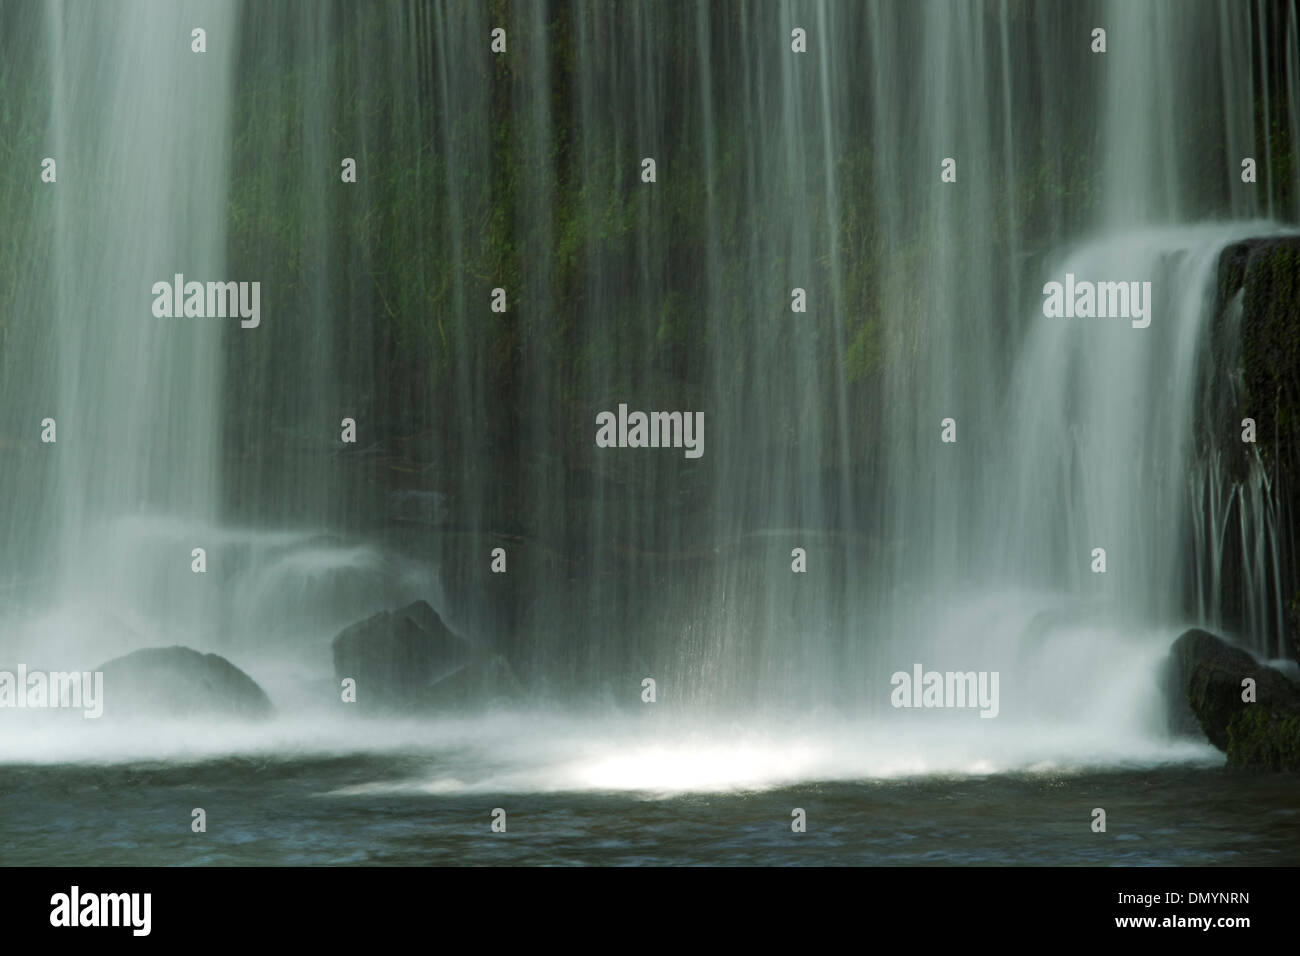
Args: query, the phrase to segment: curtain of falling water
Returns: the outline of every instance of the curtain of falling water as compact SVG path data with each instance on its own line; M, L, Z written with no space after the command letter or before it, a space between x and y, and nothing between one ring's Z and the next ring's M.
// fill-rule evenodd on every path
M1296 96L1296 22L1261 3L1201 2L528 3L440 2L104 5L88 16L8 14L50 49L47 101L22 107L53 118L33 135L60 159L60 179L21 253L36 275L11 278L11 301L53 320L7 320L5 437L28 433L46 412L59 418L58 457L22 452L8 474L47 491L21 491L5 503L5 570L16 581L26 553L46 554L68 582L135 595L158 591L197 614L209 599L195 584L135 571L160 560L156 535L107 536L120 555L106 572L90 529L146 507L181 516L165 546L189 555L188 523L221 520L248 575L269 547L244 540L277 527L328 532L335 548L374 533L437 571L372 556L319 559L337 575L364 564L368 592L330 606L335 618L426 595L459 627L508 649L520 670L580 699L604 682L617 700L648 675L696 705L842 702L926 650L955 653L990 625L965 612L959 591L1024 587L1110 601L1143 626L1178 615L1179 546L1191 508L1171 490L1145 508L1150 480L1191 470L1186 408L1205 344L1205 271L1234 228L1191 237L1150 228L1294 214L1278 181L1238 189L1237 163L1256 146L1262 71L1281 72L1288 102ZM1158 320L1178 327L1174 367L1156 361L1164 331L1046 325L1039 290L1069 265L1157 280ZM262 329L151 319L148 285L179 270L200 279L262 280ZM596 413L630 409L705 412L704 452L594 449ZM1086 556L1094 536L1130 543L1124 577L1095 594ZM307 586L275 615L304 615L331 596ZM282 623L226 614L250 643ZM210 52L191 55L186 38L203 19ZM509 574L489 574L489 549L507 545ZM489 30L509 27L509 53L489 53ZM1136 457L1132 479L1091 469ZM343 417L357 420L357 445L338 442ZM357 160L357 183L340 182L342 159ZM1096 26L1107 29L1107 53L1088 49ZM944 418L956 421L957 443L939 442ZM808 574L791 573L793 549L805 550ZM791 51L792 29L806 30L807 54ZM333 633L312 616L316 651ZM506 289L506 312L491 311L493 289ZM643 159L655 159L656 183L641 181ZM805 290L807 312L791 311L793 289Z
M46 650L71 644L82 647L97 632L139 616L168 619L181 630L201 619L204 599L187 579L190 548L204 543L199 532L216 515L221 320L154 318L152 285L183 272L188 280L225 280L225 216L235 11L230 4L132 2L87 6L54 2L40 8L24 5L8 13L44 56L7 80L18 93L46 83L45 122L22 140L13 167L26 189L39 191L22 266L26 274L6 321L6 366L25 369L4 388L9 423L24 446L13 484L6 485L5 568L18 576L26 606L70 615L47 638ZM56 160L56 183L40 183L27 175L46 156ZM30 448L46 416L56 421L56 443ZM207 30L208 53L191 52L191 29ZM18 110L37 105L16 98Z
M485 5L459 2L374 4L278 3L247 19L241 53L232 213L242 223L231 256L238 268L264 275L270 321L260 337L238 336L227 342L227 376L241 385L240 397L224 405L225 446L233 491L225 499L230 519L260 527L293 527L326 534L296 545L298 551L261 569L256 551L249 559L248 588L267 596L268 610L237 619L241 636L280 632L288 645L308 643L315 666L328 667L328 639L353 619L418 598L431 599L458 630L490 640L496 636L496 603L488 596L486 530L503 525L501 500L513 500L518 478L496 463L515 459L517 396L489 388L505 379L493 338L518 309L521 290L488 243L515 199L499 189L527 158L494 116L494 63L484 52L489 27ZM356 544L371 540L388 517L417 559ZM490 292L507 286L513 313L498 317L489 312ZM356 444L341 442L345 418L355 423ZM355 163L355 181L344 181L344 161ZM523 49L510 65L538 60ZM533 195L521 185L520 203Z
M23 167L22 174L0 179L0 197L7 212L0 266L0 341L3 345L0 366L0 426L3 430L3 452L0 456L4 493L0 503L0 576L4 606L10 609L30 593L36 601L48 595L56 552L55 533L54 460L38 442L41 419L54 413L54 388L48 386L57 339L53 313L53 289L46 269L53 241L53 195L34 187L40 174L39 161L53 150L43 147L48 141L52 88L51 62L44 49L45 6L34 2L0 7L0 36L5 37L4 56L0 63L0 96L5 104L2 129L5 147L20 154L7 160Z

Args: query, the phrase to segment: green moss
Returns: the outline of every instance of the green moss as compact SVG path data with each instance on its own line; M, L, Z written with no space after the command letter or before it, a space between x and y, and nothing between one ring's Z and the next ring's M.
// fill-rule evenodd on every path
M1300 714L1290 713L1261 704L1248 705L1234 715L1228 726L1228 761L1231 766L1247 769L1274 771L1300 771Z
M1287 478L1294 478L1297 472L1295 452L1300 435L1300 307L1300 239L1282 239L1258 244L1251 252L1243 274L1242 365L1247 400L1243 415L1256 418L1259 451L1268 461L1275 461Z
M869 318L861 325L846 352L845 361L848 382L854 383L873 375L881 369L883 352L879 322L874 318Z

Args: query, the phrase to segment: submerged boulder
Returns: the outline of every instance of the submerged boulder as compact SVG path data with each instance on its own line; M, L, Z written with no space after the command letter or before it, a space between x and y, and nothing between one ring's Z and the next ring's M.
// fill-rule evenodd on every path
M432 607L420 600L397 610L381 612L343 630L332 643L335 674L339 681L349 678L356 680L357 705L366 710L397 711L464 705L517 694L520 688L508 663L498 654L482 653L469 642L449 629Z
M202 653L182 646L141 649L109 661L98 668L104 675L104 714L110 716L225 716L246 719L259 719L269 716L273 710L270 700L260 686L243 671L219 655Z
M1212 744L1227 753L1229 766L1265 770L1300 770L1300 687L1279 671L1257 661L1252 655L1203 630L1191 629L1172 644L1166 676L1170 702L1170 729L1183 734L1197 727ZM1253 701L1247 700L1247 679L1254 680Z

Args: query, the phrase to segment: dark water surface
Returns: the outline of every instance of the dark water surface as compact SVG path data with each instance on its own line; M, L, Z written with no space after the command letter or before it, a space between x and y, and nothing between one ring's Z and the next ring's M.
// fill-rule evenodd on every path
M1258 776L1204 768L1182 768L809 784L765 791L662 796L594 792L445 795L396 787L427 772L431 758L365 755L325 759L227 758L196 763L13 765L0 767L0 862L9 865L647 865L1294 865L1300 862L1300 780L1294 775ZM1107 810L1107 833L1093 833L1089 826L1095 806ZM807 812L807 833L791 832L791 810L799 806ZM491 813L497 806L507 811L507 833L491 832ZM207 833L191 833L191 810L206 809Z

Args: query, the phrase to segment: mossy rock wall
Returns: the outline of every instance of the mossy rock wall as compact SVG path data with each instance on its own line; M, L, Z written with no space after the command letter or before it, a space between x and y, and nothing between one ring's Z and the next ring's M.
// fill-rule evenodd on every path
M1277 595L1286 611L1284 645L1300 657L1300 587L1294 524L1300 513L1300 235L1249 240L1227 247L1220 257L1218 284L1219 321L1214 332L1210 361L1217 364L1209 384L1204 434L1206 444L1222 451L1231 480L1243 481L1257 453L1273 490L1274 524L1278 531ZM1244 581L1230 577L1224 583L1224 599L1228 627L1238 624L1244 598ZM1243 419L1255 421L1256 441L1253 445L1240 441ZM1237 556L1229 555L1224 568L1239 567ZM1239 324L1234 320L1239 307Z

